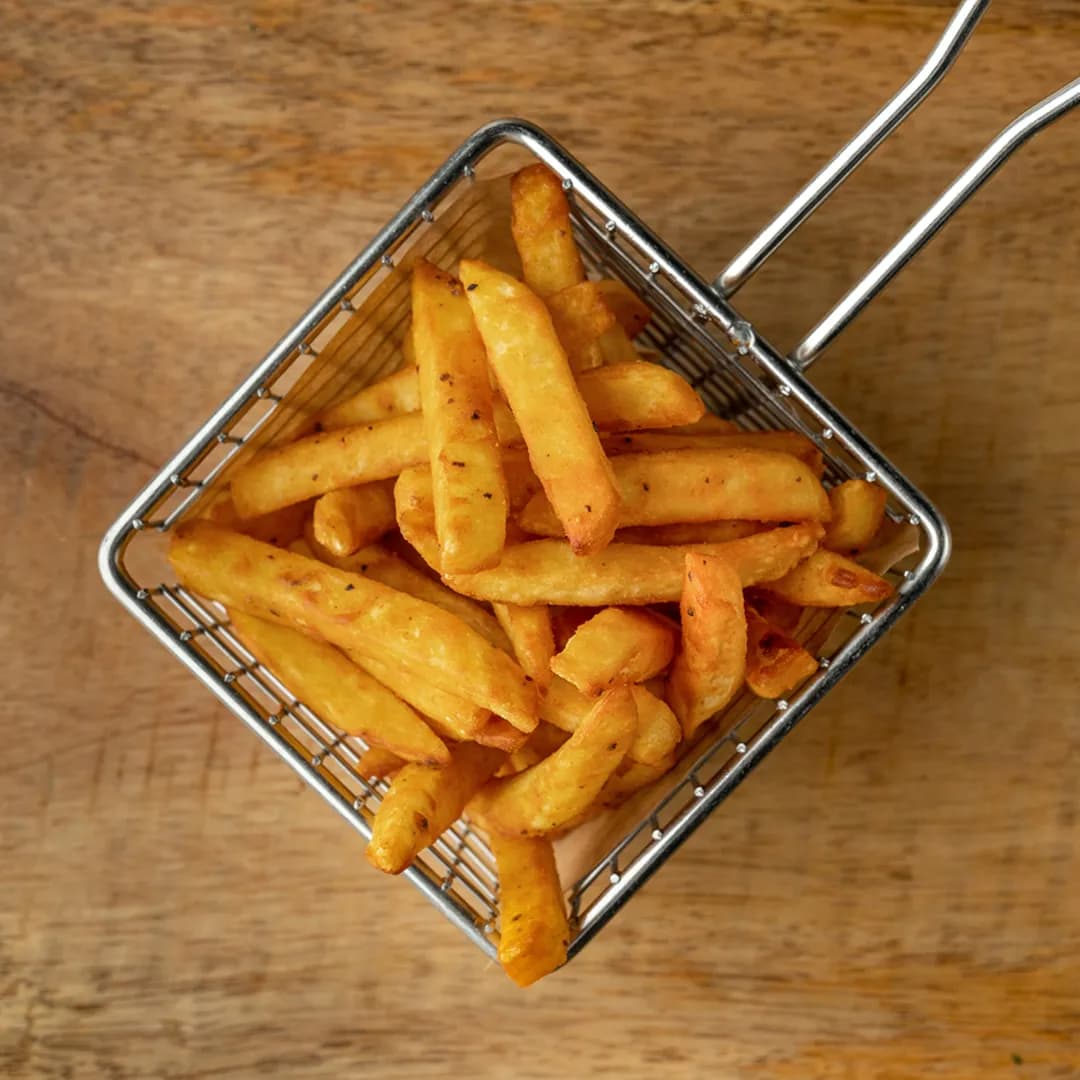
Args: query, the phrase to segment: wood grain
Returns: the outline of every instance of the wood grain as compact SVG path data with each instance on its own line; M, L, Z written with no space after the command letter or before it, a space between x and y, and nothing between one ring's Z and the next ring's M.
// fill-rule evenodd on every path
M698 268L715 271L906 75L948 17L944 0L434 4L8 0L0 14L0 496L4 510L0 620L0 1073L18 1077L604 1077L948 1078L1080 1076L1079 634L1080 482L1077 267L1080 262L1080 117L1067 119L1032 144L875 304L813 373L820 386L941 505L955 529L956 555L945 579L566 972L521 995L409 887L370 872L351 833L108 600L95 572L96 541L118 510L461 137L492 115L524 114L550 128ZM951 77L924 108L746 290L743 306L780 346L789 346L1003 122L1080 70L1080 9L1073 0L1017 0L995 6Z

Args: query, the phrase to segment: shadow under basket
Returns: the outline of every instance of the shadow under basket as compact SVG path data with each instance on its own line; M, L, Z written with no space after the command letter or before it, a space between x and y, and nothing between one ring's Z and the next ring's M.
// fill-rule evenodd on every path
M366 745L323 721L239 643L224 620L224 611L177 586L165 558L168 534L179 523L202 513L225 490L233 471L260 450L296 437L322 408L397 369L409 313L409 266L417 255L451 270L461 257L480 257L512 271L517 261L509 231L509 172L539 158L564 179L581 251L592 276L619 277L647 302L655 317L639 340L695 386L710 410L748 430L794 429L809 437L824 454L826 485L856 476L874 480L888 492L888 515L908 534L910 554L887 572L897 593L875 609L823 611L799 635L821 660L818 672L788 701L765 701L745 692L706 728L673 772L617 810L605 813L558 841L556 850L571 916L570 956L575 955L637 889L931 584L949 555L948 530L938 513L764 338L545 133L521 121L499 121L479 130L445 163L125 510L101 543L100 567L108 586L128 610L366 839L386 784L358 775L358 759ZM462 819L429 848L404 875L491 957L498 944L498 882L494 862L485 840Z

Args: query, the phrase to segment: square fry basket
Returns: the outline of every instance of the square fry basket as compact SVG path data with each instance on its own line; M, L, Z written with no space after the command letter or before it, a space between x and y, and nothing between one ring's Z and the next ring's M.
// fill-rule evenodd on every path
M730 297L781 243L925 97L953 62L989 0L968 0L959 6L940 41L916 74L711 285L691 270L554 140L536 127L511 119L481 128L450 157L122 513L101 542L100 565L104 580L126 609L365 838L386 784L361 777L356 768L364 743L324 722L249 654L229 630L222 610L176 585L164 557L164 540L177 523L203 512L227 485L232 471L261 448L293 437L315 411L396 369L409 311L407 260L418 253L449 267L461 256L510 257L507 169L539 158L564 179L583 256L591 271L624 280L656 313L644 336L666 363L691 381L712 411L748 429L792 428L808 436L825 454L827 485L856 475L877 481L889 493L888 515L918 538L918 552L889 572L897 594L874 610L823 612L808 630L807 644L820 656L820 670L788 701L768 702L747 694L737 699L674 772L622 809L583 827L562 842L558 858L571 912L572 957L932 583L950 554L947 526L929 501L805 380L803 372L851 319L1022 142L1080 100L1079 79L1012 122L788 357L781 356L731 305ZM491 957L498 944L497 877L488 845L461 820L422 855L405 876Z

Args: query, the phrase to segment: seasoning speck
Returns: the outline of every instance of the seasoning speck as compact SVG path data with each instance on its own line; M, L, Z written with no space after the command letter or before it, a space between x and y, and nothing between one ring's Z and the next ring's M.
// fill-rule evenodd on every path
M591 513L591 505L587 504L585 506L586 513L587 512Z
M351 583L350 583L345 586L345 591L350 591L354 590L355 586Z
M642 484L642 488L644 492L649 492L650 488L648 483L643 482Z
M688 617L695 617L695 610L692 608L688 608L686 613Z
M484 492L483 494L483 498L490 500L493 498L493 493L489 492Z
M478 287L478 283L473 282L466 287L468 291L473 291Z
M444 382L449 380L451 377L449 373L445 372L439 375L439 380Z
M317 473L313 473L311 477L312 481L317 481L319 476L320 475L316 472Z
M461 461L452 461L451 463L453 467L461 468L465 468L465 462Z
M471 413L471 419L476 420L480 419L480 415L479 411L475 410Z
M361 564L360 571L361 569L361 573L366 573L366 572L368 568L368 564Z

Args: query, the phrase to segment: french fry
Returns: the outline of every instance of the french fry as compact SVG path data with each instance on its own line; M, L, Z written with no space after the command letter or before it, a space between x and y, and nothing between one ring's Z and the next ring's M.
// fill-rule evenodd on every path
M512 651L525 673L543 689L550 683L552 676L550 664L555 648L550 608L543 605L527 607L498 603L493 605L495 616L512 644Z
M507 974L518 986L526 987L554 971L566 961L569 938L569 930L562 891L558 876L551 841L545 838L512 838L493 835L489 838L499 874L500 934L498 954L500 963Z
M369 780L390 778L406 765L405 761L392 752L379 747L372 747L362 753L355 771L362 777Z
M555 751L569 738L569 734L550 724L542 721L527 738L524 744L510 755L508 760L496 774L497 777L513 775L535 765Z
M779 431L753 431L713 434L682 434L665 431L640 431L630 434L603 437L602 442L609 455L629 453L653 453L663 451L724 449L758 449L790 454L807 464L818 478L823 472L823 455L810 439L798 432L783 430Z
M618 514L618 495L610 467L542 301L518 281L477 260L462 260L461 276L492 366L524 438L531 464L575 551L584 554L600 550L610 541Z
M582 281L548 297L547 304L555 330L564 349L571 367L575 372L584 372L602 365L605 359L598 342L606 332L618 326L614 313L605 302L596 282Z
M614 279L604 279L596 283L601 295L628 337L633 340L651 321L652 313L649 308L632 289L620 280Z
M232 627L249 651L319 715L348 734L358 735L371 745L380 747L406 760L434 766L449 763L449 753L444 743L412 708L375 679L352 663L336 648L293 629L231 610L230 617Z
M547 166L538 163L520 170L511 179L511 228L523 269L524 280L531 290L543 299L584 280L585 272L571 228L568 203L559 179Z
M783 577L768 583L768 591L791 603L806 607L843 607L881 601L893 595L894 589L888 581L850 559L835 552L820 549Z
M648 765L633 761L624 760L601 790L591 809L598 811L617 808L631 797L660 779L674 766L674 758L670 757L657 765Z
M492 394L484 346L460 281L419 259L412 273L413 337L432 477L436 534L439 542L441 567L448 572L471 572L496 564L504 544L507 509L507 493L492 413Z
M392 489L385 481L329 491L316 499L313 510L313 534L319 544L338 556L347 556L377 540L394 527L396 521Z
M832 515L822 546L830 550L849 554L867 547L878 532L884 518L887 492L878 485L859 479L850 479L832 488L829 493Z
M368 579L199 521L179 528L168 557L179 579L194 591L252 615L303 629L347 650L391 662L396 660L422 668L431 683L492 710L522 730L531 731L537 723L535 688L512 659L455 616L438 607Z
M569 740L556 751L536 765L514 776L491 781L474 796L468 807L468 813L489 831L511 836L537 836L554 832L581 813L593 800L621 760L635 736L637 718L633 695L628 687L615 687L600 697Z
M668 678L668 701L682 725L684 736L689 739L703 723L726 706L742 687L746 670L747 630L741 582L737 571L723 558L690 553L685 556L685 580L680 605L682 620L682 642Z
M427 564L437 572L441 572L441 553L435 528L433 483L429 466L425 465L404 469L395 484L394 494L397 523L402 536L420 555Z
M334 490L391 478L406 468L428 460L421 413L413 413L394 418L312 435L280 448L263 453L238 470L232 479L231 490L236 509L243 519L248 519Z
M681 739L681 728L674 714L664 701L642 684L630 687L637 710L638 720L636 733L626 753L630 759L653 765L668 760ZM542 721L569 734L576 731L595 704L597 699L587 697L567 681L555 677L540 702Z
M723 521L675 524L659 526L638 526L618 530L615 538L616 542L662 545L666 546L675 545L722 543L750 536L769 529L768 525L751 521L727 520Z
M802 619L803 608L783 600L763 587L753 587L744 591L744 600L748 608L752 608L762 618L779 631L790 634L795 631Z
M830 511L828 498L818 479L804 463L789 455L765 450L741 449L733 450L688 450L619 456L612 461L620 495L619 526L656 525L736 519L747 519L768 522L803 521L828 521ZM561 536L561 521L543 495L536 495L519 514L518 522L528 533L545 536Z
M264 515L246 520L242 519L236 510L230 494L225 493L223 497L217 499L201 517L225 528L233 529L259 540L277 546L286 547L301 535L305 521L311 508L307 501L284 507Z
M695 550L724 557L736 567L745 587L779 579L816 549L824 528L815 522L768 530L726 543L666 547L615 543L594 556L575 556L564 541L539 540L508 547L498 567L475 574L447 576L446 583L454 590L477 599L523 605L550 604L573 606L641 605L677 601L681 593L685 552Z
M395 777L374 816L371 839L365 853L369 863L385 873L398 874L408 868L418 854L456 821L470 798L493 774L505 758L501 751L468 743L453 746L450 764L440 769L411 764L404 767Z
M642 359L629 337L621 326L617 322L597 338L596 344L604 364L612 365L626 363L638 362Z
M645 428L667 428L673 425L688 423L704 415L704 404L694 388L679 374L663 366L636 360L632 362L614 363L583 374L578 379L579 389L588 409L590 418L598 430L610 433L633 431Z
M754 693L763 698L774 699L781 698L818 670L818 661L796 641L771 625L751 607L746 607L747 633L746 683Z
M421 407L415 363L407 362L406 366L397 372L365 388L349 398L328 409L319 419L318 426L325 431L366 424L418 411ZM411 332L406 340L411 340Z
M658 675L668 667L674 655L677 633L675 628L659 617L644 611L609 606L580 626L563 649L550 660L551 670L586 695L595 696L614 685L638 683Z

